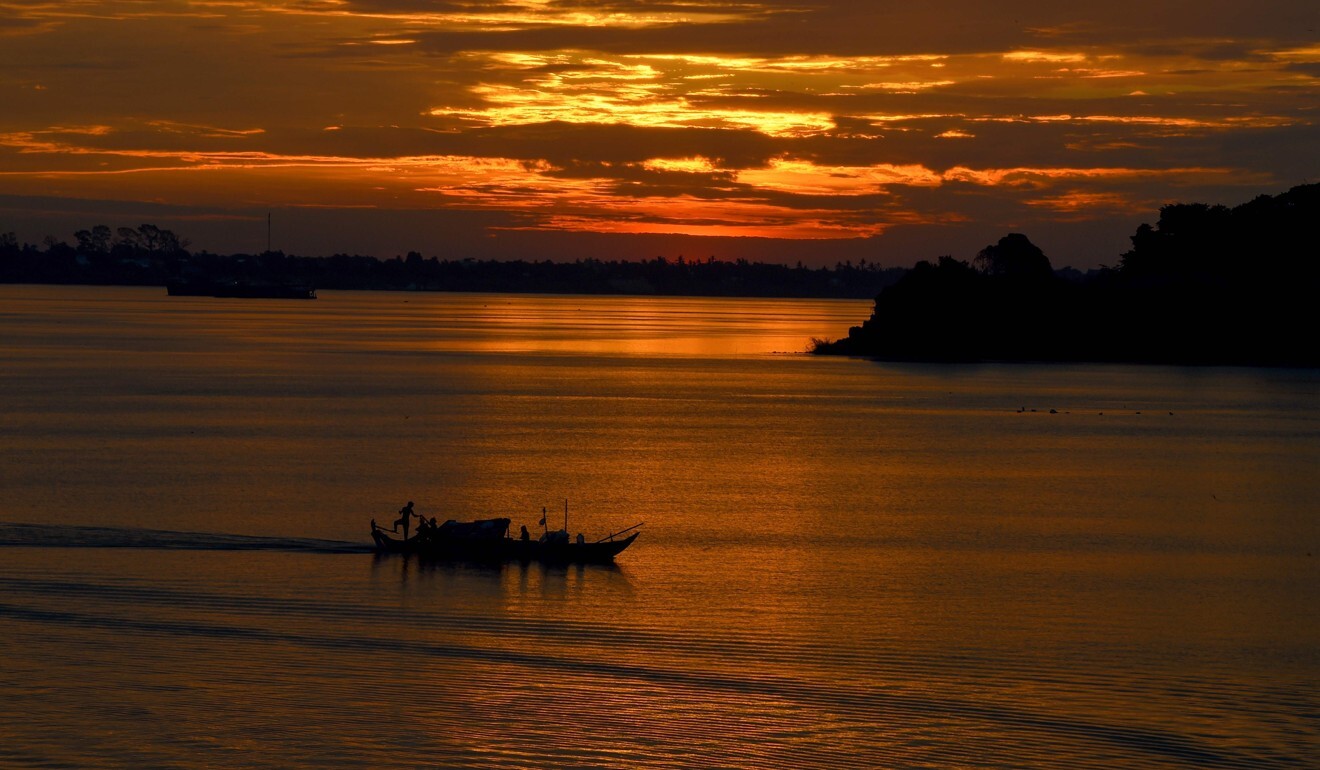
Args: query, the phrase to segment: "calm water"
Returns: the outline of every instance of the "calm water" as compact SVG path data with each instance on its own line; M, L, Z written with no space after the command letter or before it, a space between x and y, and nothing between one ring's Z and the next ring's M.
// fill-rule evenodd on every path
M0 286L0 767L43 767L1316 767L1320 728L1320 372L1103 366L907 366L801 356L811 337L838 337L869 314L869 302L326 293L314 303L167 298L162 290ZM504 515L535 529L542 507L591 538L644 520L643 535L612 569L453 566L368 554L367 520L388 521L406 499L439 519Z

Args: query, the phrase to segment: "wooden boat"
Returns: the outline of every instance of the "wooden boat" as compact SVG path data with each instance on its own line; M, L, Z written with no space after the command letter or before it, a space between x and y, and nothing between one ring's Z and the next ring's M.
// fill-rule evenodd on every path
M389 530L374 527L371 533L377 552L413 554L428 558L471 561L538 561L550 563L608 563L634 542L640 533L623 534L642 526L635 525L594 542L571 542L566 530L548 531L537 540L508 537L509 518L464 522L448 521L438 527L425 529L405 540L391 535Z

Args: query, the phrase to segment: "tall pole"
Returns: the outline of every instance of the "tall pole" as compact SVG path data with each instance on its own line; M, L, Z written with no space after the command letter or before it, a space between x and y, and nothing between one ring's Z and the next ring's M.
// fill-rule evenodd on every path
M267 243L267 247L266 251L269 253L271 250L271 214L272 213L268 212Z
M566 498L565 503L564 531L566 535L568 531L568 501Z

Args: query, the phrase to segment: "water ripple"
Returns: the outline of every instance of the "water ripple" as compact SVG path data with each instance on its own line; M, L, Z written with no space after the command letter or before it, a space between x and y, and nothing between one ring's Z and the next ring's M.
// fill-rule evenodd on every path
M345 541L304 538L282 538L200 532L181 532L162 530L116 527L102 527L0 523L0 547L97 548L126 548L182 550L249 551L282 551L312 553L365 553L373 550L370 545Z
M1212 745L1193 736L1156 729L1036 712L1005 704L951 697L937 697L864 684L826 683L754 668L736 674L693 670L456 643L352 634L315 633L235 624L160 618L151 619L45 609L0 602L0 617L17 621L173 637L198 637L234 643L252 643L344 652L357 656L400 655L409 660L447 660L480 663L483 669L510 667L523 673L509 676L510 684L520 678L532 682L547 671L683 692L701 692L707 704L729 703L727 729L757 732L754 716L732 706L750 699L766 699L790 707L838 714L851 723L904 722L916 717L935 722L951 719L1044 735L1046 740L1071 739L1105 745L1136 758L1164 759L1204 767L1304 767L1306 762L1274 753ZM692 740L722 732L722 725L702 721ZM753 765L768 764L771 757L757 757L757 746L746 746ZM591 763L587 757L565 757L566 764ZM564 703L546 705L548 719Z

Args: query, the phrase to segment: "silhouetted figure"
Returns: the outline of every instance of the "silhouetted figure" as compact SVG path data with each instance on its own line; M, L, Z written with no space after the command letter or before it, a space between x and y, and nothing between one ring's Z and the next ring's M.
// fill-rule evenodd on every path
M530 538L529 531L525 525L521 525L520 530L520 540L523 542L529 542Z
M373 532L374 532L381 528L373 517L371 520L371 528Z
M414 504L413 501L409 501L399 512L400 516L393 524L392 531L397 533L400 526L402 524L403 539L407 541L411 517L415 515L413 508Z
M585 543L584 535L582 533L578 533L576 537L576 543L580 545Z

